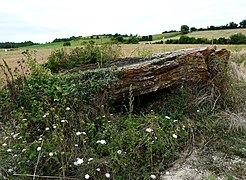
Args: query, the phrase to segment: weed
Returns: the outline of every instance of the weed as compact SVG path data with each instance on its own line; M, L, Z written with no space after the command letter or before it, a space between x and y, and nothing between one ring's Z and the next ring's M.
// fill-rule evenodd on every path
M120 47L107 44L100 45L100 46L90 42L85 45L85 46L81 47L77 47L73 49L72 49L70 53L68 53L63 49L54 50L48 58L48 62L44 66L48 68L52 71L58 71L61 69L69 69L87 64L97 64L102 67L102 63L106 62L113 59L118 58L120 55Z

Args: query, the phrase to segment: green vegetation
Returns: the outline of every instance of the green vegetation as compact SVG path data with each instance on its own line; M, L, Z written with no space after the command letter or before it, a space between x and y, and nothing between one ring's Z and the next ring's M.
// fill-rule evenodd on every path
M87 63L96 63L101 64L116 55L109 45L96 45L91 43L82 48L76 48L67 53L64 49L54 51L50 56L48 63L44 66L40 66L28 51L24 52L27 65L20 61L17 75L11 71L6 62L0 66L6 77L7 85L0 89L0 178L16 179L39 178L71 178L82 179L86 178L101 179L151 179L159 178L166 168L170 167L174 161L181 157L183 151L195 147L202 149L207 152L226 152L230 156L236 155L242 158L246 157L245 150L245 125L236 118L232 119L230 115L235 114L238 118L245 105L246 99L245 82L234 78L230 65L222 59L215 61L213 70L218 73L212 80L199 86L184 86L158 92L144 97L144 103L140 104L133 96L131 85L129 89L129 94L126 102L120 103L112 102L111 95L111 85L120 78L113 68L94 71L76 72L72 74L53 74L49 72L63 68L71 68ZM211 161L206 164L214 172L219 175L221 167ZM240 170L228 171L228 176L234 176L244 180L244 175ZM231 58L234 63L241 64L246 61L244 56Z
M64 42L63 45L64 46L71 46L71 44L68 40L68 42Z
M181 34L184 34L182 35L187 34L188 34L190 30L189 26L185 25L182 25L180 30Z
M8 48L15 48L24 47L31 46L36 44L38 43L34 43L31 41L28 41L19 43L11 42L1 42L0 45L0 49L3 48L7 49Z
M52 52L50 56L48 58L48 62L44 65L52 71L57 71L61 69L69 69L83 65L93 63L93 64L97 63L99 66L103 63L108 61L119 57L120 55L120 47L118 46L113 46L108 44L100 45L102 46L94 45L93 41L92 41L86 45L81 47L77 47L73 49L68 53L63 49L58 49Z
M186 36L182 36L178 39L170 39L166 41L166 44L246 44L246 35L242 34L237 34L230 36L230 38L229 39L225 38L214 39L210 40L206 38L197 38Z

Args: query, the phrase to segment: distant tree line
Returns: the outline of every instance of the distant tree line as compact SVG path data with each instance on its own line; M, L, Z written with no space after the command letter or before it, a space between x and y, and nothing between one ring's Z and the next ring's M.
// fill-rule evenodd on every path
M178 32L175 30L169 30L171 31L166 31L162 32L162 34L167 33Z
M185 36L185 35L180 37L179 39L170 39L166 41L166 44L246 44L246 35L240 33L238 34L233 35L228 38L221 37L218 39L214 39L210 40L206 38L197 38ZM158 43L164 43L162 42L164 41L160 42Z
M131 36L123 35L116 33L115 35L111 36L111 41L115 43L119 43L130 44L138 44L140 40L139 36L137 35L131 35L133 34L129 35Z
M238 24L234 22L231 22L225 25L219 26L212 26L214 25L209 26L206 28L197 28L193 27L189 28L190 27L186 25L182 25L181 27L181 30L180 30L182 34L186 34L190 32L197 31L213 30L220 30L229 29L242 28L246 28L246 19L242 21Z
M74 40L79 40L83 37L81 36L77 36L79 37L71 36L73 37L65 38L57 38L51 42L66 42Z
M152 41L153 40L153 36L151 35L147 35L149 36L142 36L140 40L141 41Z
M7 48L5 49L12 48L17 48L29 46L38 44L39 43L34 43L31 41L27 41L18 43L14 42L0 42L0 48Z

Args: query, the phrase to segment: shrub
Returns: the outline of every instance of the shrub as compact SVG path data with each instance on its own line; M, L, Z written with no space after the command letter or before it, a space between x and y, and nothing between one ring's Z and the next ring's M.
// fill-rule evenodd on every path
M65 42L64 41L63 46L71 46L71 43L69 42Z
M81 66L85 64L96 63L100 65L103 63L116 58L120 57L120 48L119 46L115 46L108 44L100 45L102 46L95 45L91 42L89 42L89 43L82 47L77 47L73 49L68 53L63 49L59 49L52 52L50 56L48 57L48 61L45 65L45 67L49 68L52 72L58 71L61 69L70 69L76 67Z
M246 44L246 35L245 35L241 33L237 34L230 36L230 44Z

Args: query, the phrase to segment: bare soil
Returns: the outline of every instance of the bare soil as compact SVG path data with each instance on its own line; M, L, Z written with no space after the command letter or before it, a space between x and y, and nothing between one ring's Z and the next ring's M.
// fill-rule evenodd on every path
M237 156L229 157L226 154L222 153L207 154L201 153L197 150L193 151L189 157L177 160L175 164L170 168L165 171L161 176L160 180L205 180L209 179L214 180L228 180L226 179L241 180L246 179L246 158L241 158ZM244 150L246 151L246 147Z

